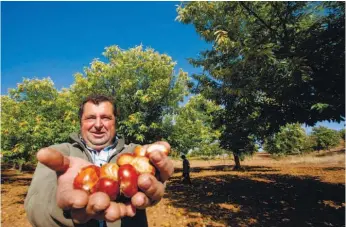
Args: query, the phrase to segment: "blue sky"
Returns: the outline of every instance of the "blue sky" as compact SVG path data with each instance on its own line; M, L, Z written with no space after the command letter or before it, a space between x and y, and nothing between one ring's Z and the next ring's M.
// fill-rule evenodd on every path
M112 45L117 45L124 50L142 44L146 47L153 47L157 52L168 54L178 63L177 68L181 68L190 73L198 71L188 64L186 58L197 56L200 50L204 49L209 45L200 39L192 26L182 24L176 21L176 5L180 2L2 2L1 12L2 37L1 41L2 51L2 94L6 94L8 89L15 87L17 83L21 82L23 77L29 78L36 77L41 78L50 76L57 88L68 87L74 82L73 73L82 72L84 67L88 65L95 58L101 58L105 47Z
M177 70L181 68L190 74L199 72L202 70L194 68L187 62L187 58L197 56L199 52L211 46L200 39L193 26L180 23L176 21L176 6L180 2L1 2L1 94L7 94L8 88L15 88L18 83L22 82L22 78L38 78L51 77L57 89L70 86L74 80L73 74L83 71L83 67L87 67L94 58L102 58L102 53L107 46L117 45L124 50L141 44L145 47L150 47L161 53L170 55L177 63ZM331 128L338 129L344 128L343 124L323 122L321 124Z

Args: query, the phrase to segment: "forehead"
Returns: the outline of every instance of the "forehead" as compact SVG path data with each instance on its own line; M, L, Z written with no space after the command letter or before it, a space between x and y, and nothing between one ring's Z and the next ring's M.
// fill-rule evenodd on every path
M99 104L95 104L91 101L84 104L83 115L88 114L106 114L113 115L113 107L112 103L111 103L107 101L98 103Z

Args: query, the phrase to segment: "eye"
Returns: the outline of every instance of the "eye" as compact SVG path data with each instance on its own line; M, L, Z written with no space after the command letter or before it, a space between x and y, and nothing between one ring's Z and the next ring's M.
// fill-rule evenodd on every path
M86 115L85 120L92 120L97 118L94 116L87 116Z
M104 120L108 120L106 121L111 120L112 120L112 117L108 116L105 116L101 118Z

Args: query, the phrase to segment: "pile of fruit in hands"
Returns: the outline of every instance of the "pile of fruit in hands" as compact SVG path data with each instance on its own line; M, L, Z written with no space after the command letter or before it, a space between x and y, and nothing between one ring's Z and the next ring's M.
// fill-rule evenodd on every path
M135 147L134 153L124 153L119 156L116 163L109 163L105 164L100 167L93 165L86 166L80 170L73 183L75 189L80 189L85 191L90 194L97 192L105 192L114 202L118 197L120 195L130 198L138 192L138 186L137 184L139 175L145 173L154 174L159 174L149 160L149 154L155 150L161 151L166 155L168 155L168 149L161 144L151 144L145 149L144 147L140 146Z

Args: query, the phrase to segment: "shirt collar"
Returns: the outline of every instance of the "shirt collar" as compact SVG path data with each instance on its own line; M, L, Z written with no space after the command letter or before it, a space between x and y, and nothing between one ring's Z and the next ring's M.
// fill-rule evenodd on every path
M115 148L118 142L118 137L116 136L113 144L110 145L106 147L99 151L95 150L96 149L91 148L87 145L85 141L80 134L80 138L82 142L89 151L98 153L98 152L102 151L107 152Z

